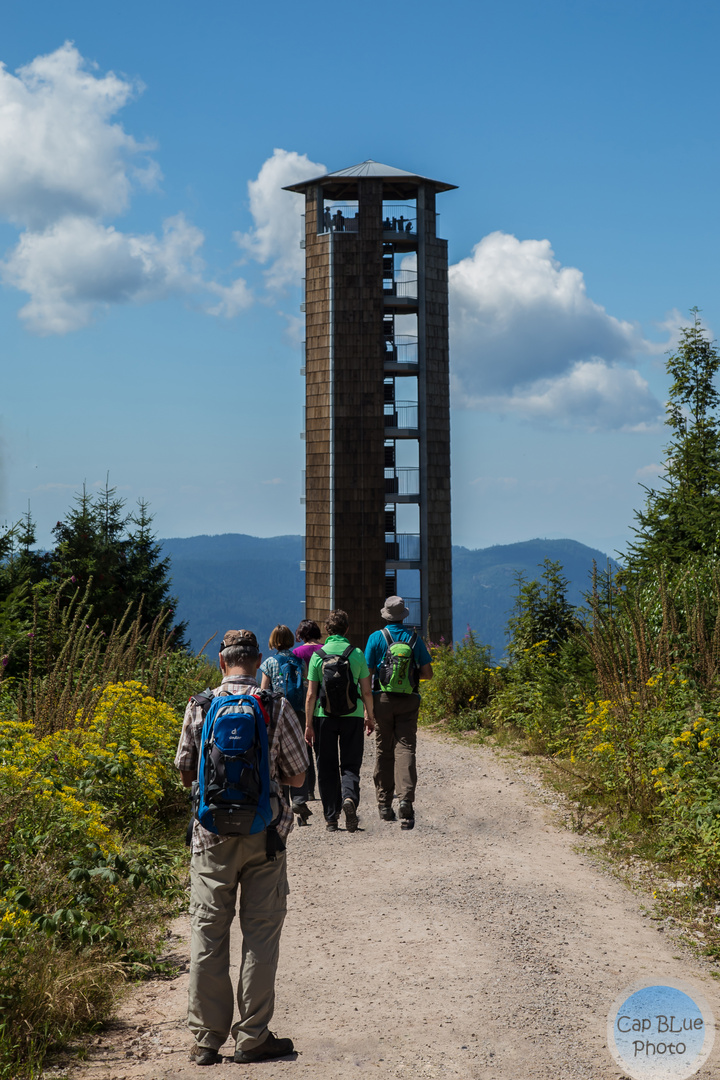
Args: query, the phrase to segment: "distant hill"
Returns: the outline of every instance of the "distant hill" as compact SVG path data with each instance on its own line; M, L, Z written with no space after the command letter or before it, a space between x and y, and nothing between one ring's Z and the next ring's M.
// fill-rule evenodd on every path
M606 554L569 539L553 540L534 539L529 541L474 550L453 546L453 611L454 635L457 641L463 637L469 625L482 642L491 645L496 659L502 657L506 646L505 630L517 593L517 573L523 573L528 581L539 578L543 561L547 558L561 563L565 577L569 579L568 598L575 606L583 603L583 595L590 588L593 559L600 569L605 569L608 561ZM610 560L616 569L618 564Z
M280 621L294 629L304 615L304 575L299 566L303 555L303 538L291 535L263 539L237 533L162 540L163 553L172 557L172 590L178 597L178 617L188 621L191 646L198 651L213 634L222 635L226 629L246 627L255 630L265 652L270 631ZM529 581L540 576L539 566L545 558L560 562L570 583L569 600L578 605L589 586L593 560L604 569L608 556L574 540L536 540L475 550L453 547L453 572L454 636L461 640L469 625L499 660L505 651L505 624L514 604L516 575L521 571ZM217 638L208 649L211 654L217 646Z
M219 635L208 649L210 656L216 650L218 641L227 629L249 628L257 632L262 652L267 653L267 640L272 629L280 622L295 628L304 616L304 574L300 569L304 540L299 536L259 538L241 534L223 534L214 536L204 535L182 539L161 539L163 554L171 557L172 592L178 597L178 617L188 622L188 633L193 649L198 650L215 634Z

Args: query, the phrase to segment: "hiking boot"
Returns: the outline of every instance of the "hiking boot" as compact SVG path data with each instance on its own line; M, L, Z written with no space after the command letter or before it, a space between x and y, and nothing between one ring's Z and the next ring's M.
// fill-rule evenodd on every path
M358 828L358 817L355 802L349 797L344 799L342 807L346 822L346 828L348 832L355 832Z
M338 823L337 819L334 819L326 821L326 830L334 832L334 831L338 831Z
M396 815L394 810L391 805L379 805L378 808L380 818L385 821L392 821L396 820Z
M264 1042L253 1049L245 1051L237 1049L233 1059L235 1063L251 1063L283 1057L292 1053L295 1046L290 1038L279 1039L271 1031Z
M413 804L408 801L401 801L399 804L398 812L401 823L401 828L405 830L411 830L414 826L414 813Z
M196 1065L203 1066L207 1066L222 1063L223 1059L221 1055L217 1051L196 1045L190 1053L190 1058Z
M308 807L306 803L302 803L298 804L294 804L292 808L293 813L297 815L298 819L298 825L300 826L308 824L308 818L312 815L312 811Z

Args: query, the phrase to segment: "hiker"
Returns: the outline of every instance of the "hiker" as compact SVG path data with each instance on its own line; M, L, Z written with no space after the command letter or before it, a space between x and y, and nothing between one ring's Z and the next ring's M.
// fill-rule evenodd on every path
M302 659L295 655L292 649L295 637L287 626L279 624L271 632L269 640L269 648L275 650L275 655L264 660L260 666L262 674L261 688L265 690L270 689L281 694L288 700L294 711L303 730L305 697L304 680L305 669ZM298 825L306 825L312 813L307 805L308 797L308 779L307 773L303 785L289 790L292 813L298 816Z
M306 702L306 741L315 745L319 788L327 830L337 832L340 810L344 813L347 832L357 832L358 816L360 773L363 755L363 727L369 736L374 729L373 702L370 677L362 650L353 647L346 637L349 621L347 612L336 608L325 621L326 643L311 658L308 671L308 688Z
M318 624L313 620L303 619L295 631L295 639L298 643L293 649L294 655L300 657L304 664L304 669L306 677L310 660L315 652L322 648L322 635ZM307 801L315 801L316 774L315 765L315 755L310 749L309 756L309 768L306 775ZM305 728L305 704L303 700L302 716L298 714Z
M416 762L417 725L420 702L419 681L432 678L431 656L422 638L402 624L410 613L400 596L387 597L380 615L387 625L369 636L365 651L365 658L373 680L374 713L376 722L376 758L374 777L379 814L384 821L394 821L396 817L392 804L394 793L400 798L398 811L402 829L414 828L414 802L417 779Z
M322 635L318 624L313 620L306 620L301 621L296 630L295 639L299 644L294 647L293 653L301 658L308 667L313 654L322 648Z
M188 1026L196 1038L191 1057L199 1066L222 1062L219 1051L231 1033L235 1041L234 1062L251 1063L287 1056L294 1050L291 1038L277 1038L268 1028L274 1010L274 988L281 931L286 912L287 880L285 842L293 823L291 810L283 798L280 785L301 786L307 765L307 753L302 730L286 698L261 691L255 678L262 659L254 632L241 630L225 633L218 659L223 676L221 685L189 699L175 762L185 787L193 787L196 816L192 833L190 910L191 948L188 1000ZM240 1018L233 1024L233 988L229 972L230 929L237 905L238 886L242 954L237 991ZM238 760L237 739L255 768L246 770Z

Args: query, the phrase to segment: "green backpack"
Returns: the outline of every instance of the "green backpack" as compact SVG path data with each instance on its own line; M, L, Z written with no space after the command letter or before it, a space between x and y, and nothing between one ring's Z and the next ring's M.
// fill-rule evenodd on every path
M413 632L410 642L395 641L386 627L382 631L387 644L385 656L378 669L378 681L382 692L408 694L415 693L419 684L419 674L413 653L413 649L417 640L417 633Z

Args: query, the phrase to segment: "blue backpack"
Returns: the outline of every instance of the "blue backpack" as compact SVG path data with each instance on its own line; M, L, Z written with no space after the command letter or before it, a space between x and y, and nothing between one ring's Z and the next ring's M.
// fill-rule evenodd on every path
M304 713L305 694L303 684L303 664L301 660L293 656L279 654L275 656L284 684L284 695L296 713Z
M225 836L255 834L274 827L280 812L279 800L270 778L268 732L269 717L259 698L250 694L213 696L204 720L201 738L201 757L198 773L198 785L195 803L195 816L202 826L210 832Z

